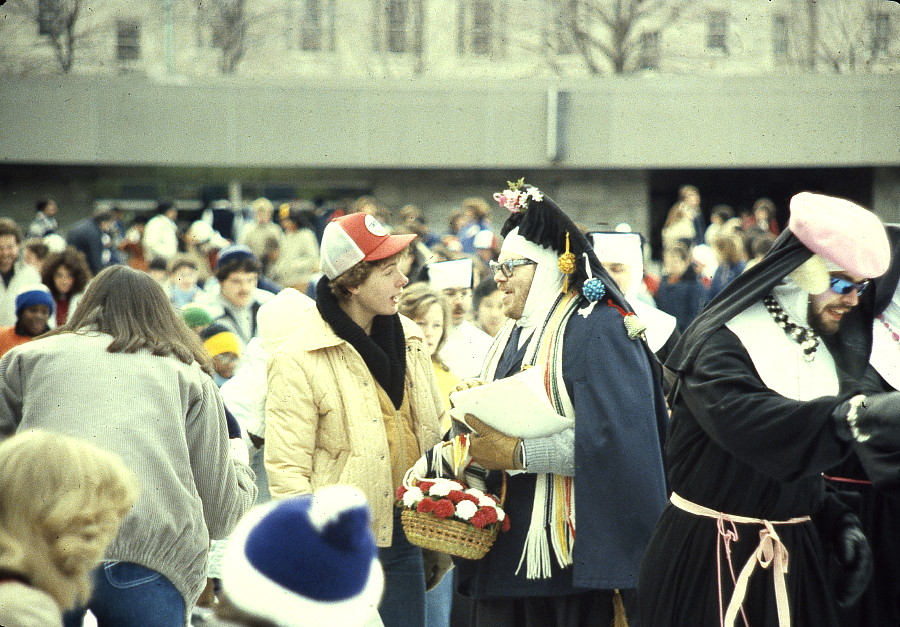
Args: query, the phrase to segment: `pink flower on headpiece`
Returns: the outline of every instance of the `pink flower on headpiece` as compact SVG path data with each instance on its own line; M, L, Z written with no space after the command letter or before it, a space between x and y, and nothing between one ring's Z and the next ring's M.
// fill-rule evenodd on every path
M538 201L543 200L543 194L537 187L528 187L523 189L523 179L515 183L511 183L512 187L505 190L501 193L496 193L492 196L498 204L512 213L517 213L527 210L531 200Z
M508 209L510 212L515 213L519 212L520 204L520 193L510 190L506 190L502 193L495 193L493 196L494 200L502 207Z

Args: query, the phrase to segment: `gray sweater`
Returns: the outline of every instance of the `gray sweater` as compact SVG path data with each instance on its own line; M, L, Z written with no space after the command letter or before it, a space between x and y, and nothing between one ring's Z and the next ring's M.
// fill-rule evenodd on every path
M106 450L119 454L141 481L141 494L106 553L106 559L133 562L160 572L180 590L189 611L205 585L208 540L226 537L257 495L252 470L230 457L223 403L213 380L196 364L186 365L172 357L154 356L145 351L132 354L106 352L112 337L101 334L83 335L65 334L33 341L8 352L0 361L0 435L20 429L37 428L82 438Z

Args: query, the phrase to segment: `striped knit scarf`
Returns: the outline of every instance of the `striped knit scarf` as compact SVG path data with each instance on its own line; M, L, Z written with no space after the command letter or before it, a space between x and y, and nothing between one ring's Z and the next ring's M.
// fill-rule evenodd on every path
M572 552L575 536L575 510L573 477L545 473L537 475L531 521L516 574L526 565L527 579L549 578L551 574L550 546L560 568L572 565ZM576 291L560 295L531 340L523 359L523 369L538 364L545 365L545 387L554 408L561 415L575 419L574 407L568 395L563 379L563 335L568 321L580 304L580 296ZM507 323L488 353L482 377L491 381L515 323Z

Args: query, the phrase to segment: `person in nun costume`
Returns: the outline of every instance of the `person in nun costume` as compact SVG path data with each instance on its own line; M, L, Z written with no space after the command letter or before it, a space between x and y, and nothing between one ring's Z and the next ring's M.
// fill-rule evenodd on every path
M900 444L890 447L883 442L869 440L856 446L856 454L850 456L838 467L825 473L828 484L840 493L841 499L858 513L865 534L872 548L874 559L874 567L872 581L857 604L840 612L841 625L847 627L864 627L872 625L900 625L900 501L896 498L900 483ZM893 254L890 269L876 281L861 306L873 312L871 368L865 379L867 393L897 392L900 387L900 263L900 224L886 226ZM900 406L900 395L894 394L894 402Z
M826 488L822 473L845 459L866 433L873 440L892 437L885 425L898 416L872 395L863 407L860 394L871 347L871 314L856 306L869 281L888 269L890 249L883 225L872 213L846 200L805 192L792 197L790 223L765 259L727 286L686 331L666 365L679 375L670 399L672 415L665 457L672 494L644 557L637 593L641 624L657 627L693 625L751 625L755 627L839 627L836 605L851 606L865 588L871 572L871 553L854 515ZM836 577L829 577L829 561L836 561Z
M654 356L644 339L644 327L597 258L590 243L553 200L519 180L494 198L512 213L501 231L505 237L498 260L492 264L494 279L504 293L503 310L510 319L499 332L486 358L482 379L488 381L504 378L535 365L544 367L547 394L558 414L574 419L574 426L548 437L519 439L494 430L470 414L465 421L476 431L468 439L472 461L466 472L481 472L489 490L499 495L503 471L520 471L508 473L505 509L511 521L511 530L500 534L488 554L479 561L457 561L459 593L473 598L472 624L476 627L610 625L614 619L635 627L634 598L640 560L667 495L662 458L662 443L668 419Z
M643 260L642 238L639 233L627 232L597 232L588 233L598 258L624 294L635 313L647 327L645 333L648 344L662 364L674 348L680 335L676 327L676 318L641 299L644 269Z

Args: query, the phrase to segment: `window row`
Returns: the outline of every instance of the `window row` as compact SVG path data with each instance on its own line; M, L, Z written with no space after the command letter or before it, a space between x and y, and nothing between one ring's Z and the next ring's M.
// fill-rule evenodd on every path
M371 20L372 51L380 53L421 55L426 28L426 0L371 0ZM503 51L504 35L502 25L507 23L506 0L458 0L456 20L456 50L459 55L491 56ZM291 46L310 52L333 52L340 25L336 15L336 0L293 0L288 5L287 23L293 25L287 34ZM260 16L251 14L249 4L241 0L198 3L197 36L201 46L224 48L247 45L246 36L251 24L258 25ZM584 41L594 39L586 33L589 22L585 0L547 0L557 7L555 18L544 29L549 53L557 55L573 55L583 51ZM808 50L814 45L828 51L828 42L814 30L824 25L812 25L792 14L776 13L771 16L771 51L774 57L784 59L799 51ZM872 59L888 55L894 32L890 13L876 11L867 14L854 37L863 44ZM705 49L725 54L729 54L732 38L732 17L728 10L711 10L705 13ZM637 69L657 69L660 63L662 34L660 30L633 28ZM124 62L141 59L141 23L135 20L117 20L116 25L115 57ZM66 4L63 0L38 0L37 28L40 35L59 38L67 25ZM846 19L841 28L848 31Z

